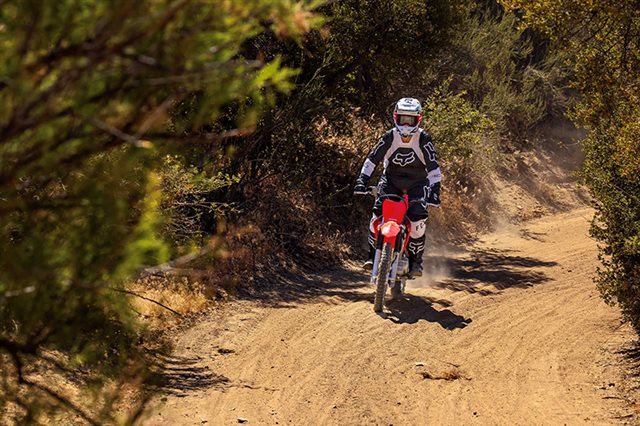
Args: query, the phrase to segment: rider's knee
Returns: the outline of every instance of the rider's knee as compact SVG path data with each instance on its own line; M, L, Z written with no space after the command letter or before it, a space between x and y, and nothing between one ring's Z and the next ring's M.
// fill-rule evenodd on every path
M426 219L420 219L422 220L415 221L411 221L411 227L410 238L416 239L421 238L425 235L426 229Z

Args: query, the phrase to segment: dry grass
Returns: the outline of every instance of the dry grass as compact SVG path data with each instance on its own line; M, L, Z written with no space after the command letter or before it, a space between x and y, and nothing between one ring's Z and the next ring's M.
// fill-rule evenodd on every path
M192 282L185 277L174 278L170 277L148 277L137 281L129 285L128 290L140 296L132 296L131 303L132 307L152 328L159 327L166 327L167 323L177 322L184 317L202 312L210 302L207 298L204 291L204 285L198 282Z

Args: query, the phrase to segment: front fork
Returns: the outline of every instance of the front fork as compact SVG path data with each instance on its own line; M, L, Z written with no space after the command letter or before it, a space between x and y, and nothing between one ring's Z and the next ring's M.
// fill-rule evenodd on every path
M396 279L398 275L398 270L402 274L406 273L405 269L409 269L406 264L407 260L406 260L404 255L401 256L397 249L394 248L393 255L393 262L391 265L391 270L389 273L388 284L390 289L395 285ZM376 277L378 274L378 266L380 263L380 257L382 253L381 247L376 247L376 253L373 259L373 268L371 271L371 277L369 281L371 285L375 285L376 281Z
M389 288L391 288L394 284L398 269L398 263L399 258L398 253L394 250L393 254L394 258L391 269L389 274L388 281ZM382 250L380 248L376 248L374 259L373 267L370 280L370 284L375 285L381 254Z
M373 264L372 275L371 273L370 283L371 285L375 285L381 254L381 249L378 247L376 247L374 259Z

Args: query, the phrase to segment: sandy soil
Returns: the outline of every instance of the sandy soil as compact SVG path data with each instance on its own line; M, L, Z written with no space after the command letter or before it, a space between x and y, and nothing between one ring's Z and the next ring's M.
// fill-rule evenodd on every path
M247 300L230 303L221 311L181 334L176 341L176 351L168 366L166 394L156 400L156 409L145 424L156 425L308 424L355 425L570 424L617 424L638 422L621 382L619 347L633 336L628 327L621 324L618 311L603 304L591 280L597 264L595 244L587 235L592 210L580 209L515 226L507 226L464 249L432 247L426 258L426 277L411 284L405 301L392 304L381 317L372 310L372 291L365 275L354 270L303 277L275 300Z

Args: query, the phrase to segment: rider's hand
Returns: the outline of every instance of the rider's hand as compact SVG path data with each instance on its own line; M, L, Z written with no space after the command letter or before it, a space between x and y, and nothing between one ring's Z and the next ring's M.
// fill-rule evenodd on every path
M431 188L429 192L429 193L426 204L429 206L440 208L439 188Z
M354 187L353 193L356 195L364 195L368 193L368 189L366 185L363 183L359 182L358 181Z
M361 174L356 181L356 184L353 191L355 195L364 195L368 193L368 189L367 185L368 181L368 177L366 175L362 174Z

